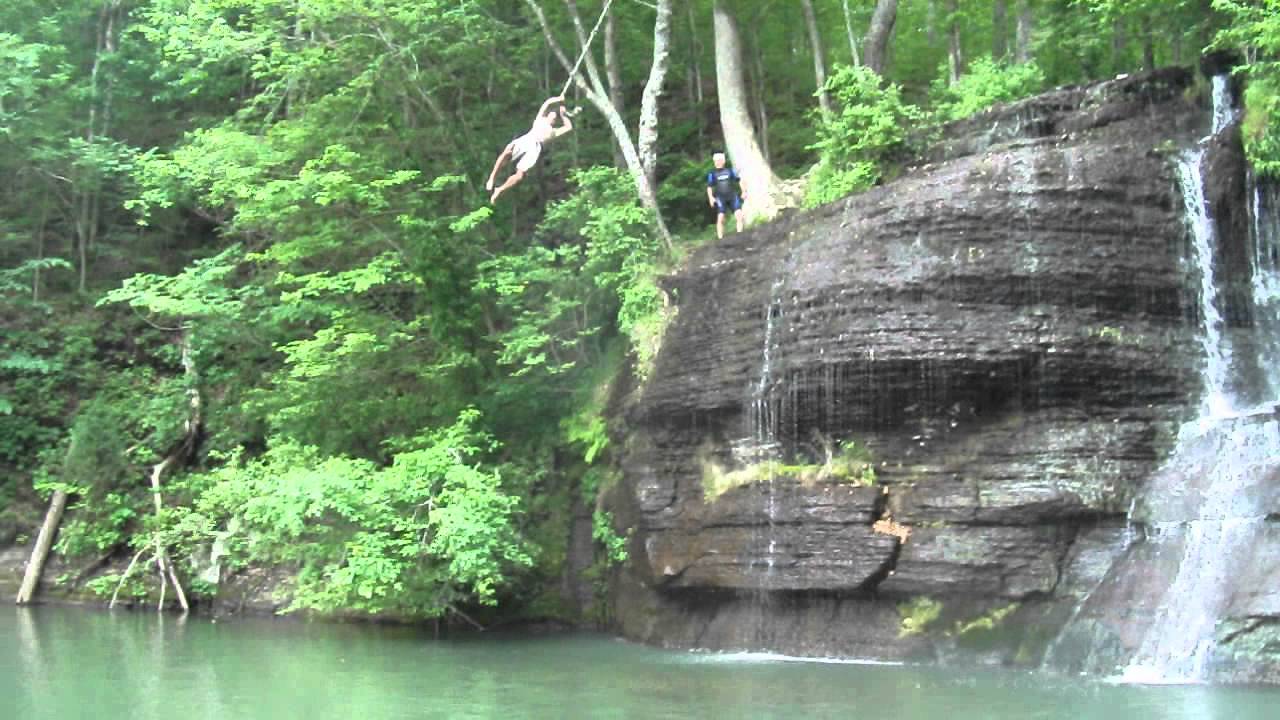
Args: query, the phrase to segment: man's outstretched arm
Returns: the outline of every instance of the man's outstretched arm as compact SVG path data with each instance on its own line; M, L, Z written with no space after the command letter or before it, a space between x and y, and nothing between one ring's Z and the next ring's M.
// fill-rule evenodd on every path
M539 110L535 118L535 121L545 115L549 108L556 103L561 103L565 100L563 95L560 95L551 97L544 101Z

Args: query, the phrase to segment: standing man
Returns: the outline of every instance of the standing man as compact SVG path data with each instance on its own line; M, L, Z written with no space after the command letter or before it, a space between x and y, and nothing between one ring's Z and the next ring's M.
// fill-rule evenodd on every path
M726 167L726 155L722 152L715 152L713 156L714 170L707 175L707 196L711 207L717 209L717 237L723 239L726 212L733 210L736 222L736 232L742 232L744 224L742 205L745 200L745 192L739 193L741 178L735 169Z
M486 190L492 190L491 203L495 203L501 194L522 180L527 172L536 163L544 143L552 139L557 138L571 131L573 127L566 109L562 104L557 112L549 108L564 101L563 95L547 99L541 106L530 130L507 145L496 160L486 185ZM496 176L500 168L510 158L516 162L516 170L502 185L494 189ZM560 126L554 125L557 115L561 122Z

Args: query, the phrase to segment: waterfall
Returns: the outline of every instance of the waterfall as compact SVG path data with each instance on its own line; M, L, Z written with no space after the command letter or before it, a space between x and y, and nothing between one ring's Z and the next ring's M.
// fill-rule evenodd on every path
M1198 334L1204 352L1206 365L1202 374L1206 390L1201 409L1201 417L1226 417L1233 412L1232 404L1227 395L1226 388L1231 366L1231 350L1225 339L1223 318L1219 308L1219 298L1214 278L1214 255L1216 236L1213 221L1207 210L1201 168L1204 152L1202 147L1183 152L1178 159L1177 172L1192 237L1193 259L1199 275L1199 303L1202 325Z
M761 457L767 456L772 450L776 442L776 422L771 403L772 377L772 352L774 341L775 326L782 313L780 293L783 283L783 277L779 276L771 285L769 300L764 310L765 320L765 334L760 373L757 382L751 387L749 410L749 440L756 446L751 450Z
M1213 105L1212 128L1212 134L1216 135L1234 120L1236 111L1231 94L1229 75L1221 74L1213 76L1212 83L1212 99Z
M748 390L748 436L734 448L738 461L747 464L767 463L779 457L777 434L778 422L773 401L773 356L776 328L782 316L781 292L786 274L780 274L771 284L769 298L763 310L765 329L760 370L757 381ZM775 571L777 548L775 525L777 514L776 480L774 471L769 469L763 489L766 525L764 529L766 546L763 550L766 574L760 588L766 592Z
M1159 498L1148 498L1153 512L1142 541L1154 545L1156 556L1164 552L1181 553L1175 577L1165 593L1154 622L1146 632L1137 652L1120 676L1121 681L1144 683L1190 683L1203 681L1214 648L1216 624L1225 610L1234 578L1265 522L1266 513L1255 506L1249 492L1279 451L1280 424L1271 415L1261 414L1187 423L1182 429L1176 450L1167 463L1183 487L1166 487Z
M1280 421L1276 420L1277 386L1273 381L1261 406L1251 408L1232 392L1232 347L1219 306L1219 296L1214 281L1218 239L1205 205L1201 164L1203 148L1195 148L1179 157L1178 173L1193 241L1192 259L1199 275L1200 341L1205 358L1202 374L1204 393L1198 417L1181 426L1173 452L1144 494L1144 531L1137 543L1148 543L1146 558L1177 557L1176 571L1120 680L1141 683L1192 683L1204 681L1213 659L1217 625L1227 610L1233 584L1265 522L1266 512L1258 500L1266 471L1280 456ZM1255 213L1253 279L1254 332L1269 335L1241 345L1259 353L1261 363L1275 362L1267 348L1276 347L1274 312L1280 296L1280 279L1274 259L1275 233L1264 233L1263 206L1262 193L1256 190L1251 205ZM1214 78L1214 133L1234 119L1226 76Z

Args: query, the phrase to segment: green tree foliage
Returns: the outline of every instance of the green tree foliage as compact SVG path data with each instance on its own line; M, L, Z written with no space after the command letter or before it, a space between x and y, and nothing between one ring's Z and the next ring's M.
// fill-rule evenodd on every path
M1253 165L1260 175L1280 178L1280 59L1280 0L1264 0L1260 3L1249 3L1236 0L1213 0L1214 8L1228 15L1233 22L1218 34L1214 44L1226 48L1246 47L1252 60L1240 71L1250 81L1245 96L1246 113L1244 138L1246 151Z
M235 457L219 469L187 482L200 492L189 517L182 518L181 527L226 543L231 563L295 564L300 568L291 608L331 612L353 609L371 613L386 612L415 617L438 616L456 602L494 603L512 570L533 564L528 549L514 526L521 501L504 491L500 475L480 462L495 446L492 438L474 428L479 414L466 410L452 426L398 443L391 464L385 467L357 458L327 455L285 439L255 460Z
M933 110L936 117L943 121L960 119L981 111L997 103L1015 100L1032 95L1041 90L1044 82L1043 74L1035 63L1017 64L1002 63L983 57L970 65L966 74L955 84L948 84L940 80L935 82Z
M821 159L810 181L807 204L815 205L830 201L875 184L885 173L889 164L905 147L909 131L923 116L916 107L903 101L900 88L895 85L882 85L880 77L863 67L839 66L831 75L826 86L837 109L831 117L819 120L818 140L813 147L819 151Z
M497 336L502 349L498 359L520 376L533 372L556 376L576 366L589 367L601 358L609 325L631 338L634 352L643 363L652 357L651 341L661 300L654 278L659 249L645 212L631 190L631 181L624 173L606 166L571 172L571 180L579 190L565 200L550 205L539 231L544 243L481 264L478 288L491 294L505 314L518 320Z

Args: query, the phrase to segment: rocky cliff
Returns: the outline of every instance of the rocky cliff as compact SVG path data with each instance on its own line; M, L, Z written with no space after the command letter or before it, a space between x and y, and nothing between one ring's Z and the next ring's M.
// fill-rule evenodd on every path
M616 591L616 621L627 636L669 646L900 659L950 653L965 645L994 660L1039 663L1046 647L1127 544L1126 511L1171 448L1178 422L1188 417L1201 390L1197 319L1183 205L1169 154L1207 132L1208 112L1192 100L1193 74L1175 69L1056 91L952 125L919 164L891 183L813 211L795 214L703 248L669 285L678 309L651 377L625 410L624 481L611 500L622 522L634 528L630 560Z

